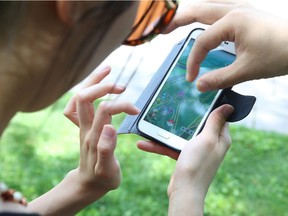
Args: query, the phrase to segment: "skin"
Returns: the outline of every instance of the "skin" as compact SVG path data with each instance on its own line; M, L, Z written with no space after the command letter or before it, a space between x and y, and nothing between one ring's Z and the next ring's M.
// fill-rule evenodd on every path
M111 124L111 120L113 115L123 112L133 115L139 112L137 108L126 102L102 102L96 111L92 102L110 93L118 94L122 93L125 89L124 87L111 84L101 84L101 81L112 71L109 66L104 69L92 74L83 87L76 95L72 97L70 101L67 105L64 114L75 124L80 127L80 158L79 167L69 172L62 182L50 191L37 199L29 203L29 210L39 212L45 215L73 215L84 207L105 195L108 191L116 189L120 185L121 179L121 171L119 163L114 153L116 147L117 133L115 129ZM68 186L70 189L66 190Z
M231 141L228 124L226 120L233 111L234 109L229 105L223 105L213 111L210 115L202 132L194 139L189 141L182 151L177 161L175 170L168 187L169 207L169 215L203 215L205 197L209 187L229 148L230 149Z
M287 21L284 20L254 8L246 1L226 0L204 0L194 2L181 10L178 11L163 33L167 34L179 27L187 25L196 22L210 25L195 41L187 62L187 81L194 81L198 74L200 64L204 59L209 51L217 47L224 41L231 41L235 43L236 53L236 60L230 65L226 67L214 70L199 77L196 84L199 91L205 92L206 91L230 87L239 83L251 80L286 75L288 72L288 47L282 44L285 44L288 36L288 28ZM137 143L140 149L144 149L148 151L166 155L176 159L178 155L162 147L158 146L151 142L141 142ZM274 32L270 35L266 32Z
M188 67L187 80L194 81L198 74L200 64L204 59L209 51L217 47L224 41L230 41L235 42L236 54L236 61L232 64L226 67L215 70L200 77L197 82L197 88L203 92L210 90L225 88L250 80L286 75L288 72L288 49L286 45L288 36L288 28L287 21L284 20L254 8L245 1L223 0L209 0L207 1L200 1L192 3L177 13L172 21L166 29L164 33L168 33L181 26L184 26L194 22L199 22L211 25L196 39L187 63ZM226 125L224 120L233 109L220 107L211 114L205 127L204 131L187 145L179 156L172 153L150 142L146 142L142 141L138 143L139 148L152 152L169 155L171 157L178 158L174 174L171 179L168 190L169 202L169 215L203 215L204 207L204 200L210 184L229 147L230 143L227 132ZM207 141L207 137L212 139Z
M225 156L231 145L229 126L226 120L235 109L231 106L226 104L214 110L209 116L202 132L194 139L189 141L185 146L181 153L179 154L150 141L140 141L137 143L139 148L145 151L166 155L177 160L175 169L170 181L169 186L167 191L169 199L169 208L168 215L186 216L188 215L199 216L203 216L205 198L211 183Z
M32 112L43 108L51 104L74 85L66 83L67 73L60 67L55 71L49 71L49 67L60 44L68 31L75 26L73 14L78 15L91 6L95 7L100 6L103 2L92 2L48 1L46 2L25 2L27 12L21 23L17 34L13 39L14 46L7 47L6 37L1 37L0 44L0 124L0 135L4 130L11 119L18 111ZM134 115L138 113L138 109L126 102L101 104L100 108L94 113L91 103L96 99L110 93L119 94L123 92L125 88L111 84L103 85L98 83L108 75L111 69L107 68L98 73L92 74L87 85L77 95L70 103L65 114L80 126L80 163L78 168L69 172L63 180L55 188L29 203L27 211L32 212L37 212L43 215L74 215L83 208L101 197L109 191L118 187L121 180L121 174L118 162L114 154L116 142L116 131L110 124L112 115L122 112ZM88 65L79 70L78 83L91 72L91 67L95 67L122 42L132 26L138 3L134 3L129 9L119 16L115 22L111 25L102 42L97 48ZM0 211L6 209L15 210L14 206L0 202ZM72 57L71 53L67 51L61 63L69 62ZM81 41L71 41L66 47L71 48ZM77 10L72 13L69 9L73 4L77 4ZM90 122L82 113L87 111L92 119ZM73 119L75 112L79 119ZM67 86L66 90L62 89L63 85ZM47 79L47 72L51 73Z
M179 27L195 22L199 22L211 25L196 41L189 57L187 79L189 81L193 81L198 74L200 64L204 59L209 51L215 48L224 41L231 41L235 42L236 53L237 57L234 63L224 68L217 69L210 73L201 76L197 82L198 89L203 92L216 89L225 88L250 80L286 75L288 71L288 64L287 60L288 54L288 48L285 46L288 34L288 28L287 21L284 20L254 8L245 1L225 0L210 0L206 1L200 1L192 4L176 14L173 20L165 31L168 33Z
M121 94L125 88L111 84L102 84L101 82L111 71L110 66L99 70L91 75L84 86L71 100L63 113L80 129L80 162L77 168L69 172L63 180L56 187L29 203L27 211L38 212L44 215L74 215L84 207L104 196L108 191L116 189L121 181L121 170L117 159L114 154L116 146L116 130L111 124L111 116L123 112L133 115L140 113L137 108L126 102L102 102L96 111L93 106L94 101L108 94ZM7 52L4 41L0 41L0 59L1 63L0 76L0 117L1 121L0 132L4 130L12 117L19 111L31 112L38 110L51 104L65 92L60 87L66 79L66 73L60 69L56 71L47 70L59 45L67 31L74 27L76 17L92 3L94 7L103 2L77 3L77 10L71 11L71 7L74 2L64 1L54 2L27 2L28 13L25 19L22 34L16 37L14 42L19 46L12 52ZM169 207L169 215L201 214L203 210L204 199L209 186L230 145L229 131L225 120L233 110L232 106L224 105L217 109L210 115L203 131L196 139L189 142L180 155L157 144L147 141L140 141L136 144L141 150L165 155L178 160L175 171L170 182L168 192L170 202ZM114 49L119 46L131 28L137 6L136 2L112 24L101 45L97 49L88 65L79 71L78 83L94 68ZM46 88L41 87L48 71L52 74L50 79L46 80ZM71 57L67 50L63 62L68 61ZM42 42L49 40L49 46L42 46ZM77 41L72 41L69 47L73 47ZM22 58L15 58L16 53ZM37 37L37 42L31 43ZM183 197L188 199L183 203ZM115 37L116 33L120 37ZM40 31L43 35L39 35Z
M76 15L83 13L87 10L87 7L99 7L104 3L97 1L92 2L58 1L40 1L38 2L25 2L27 12L21 23L22 24L19 28L19 32L13 39L14 46L7 46L8 41L3 37L0 41L0 96L1 100L0 113L0 133L2 133L10 120L18 111L27 112L31 112L39 110L49 105L54 102L67 91L90 74L92 70L98 66L104 59L109 54L120 45L130 30L135 15L137 7L137 3L134 4L114 22L91 58L90 62L78 72L76 83L66 83L68 73L61 65L69 64L73 57L71 51L80 41L75 40L67 42L65 53L65 57L61 58L61 64L56 65L57 70L48 70L54 59L55 53L59 52L59 46L69 31L74 28L76 24L73 17L74 13L71 15L69 10L63 8L68 8L76 5L78 9ZM47 73L49 73L49 79L47 79ZM17 101L12 99L17 97Z

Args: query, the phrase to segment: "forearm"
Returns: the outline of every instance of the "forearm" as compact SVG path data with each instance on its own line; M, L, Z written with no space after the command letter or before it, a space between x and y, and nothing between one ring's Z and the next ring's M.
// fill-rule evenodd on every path
M204 212L204 204L205 196L200 193L196 193L185 191L182 192L178 191L180 192L175 192L169 196L169 210L168 215L171 216L188 216L186 215L195 216L203 216Z
M82 209L102 197L108 191L105 191L100 188L96 188L84 189L82 185L78 181L76 170L73 170L56 186L52 189L46 193L29 203L28 206L29 211L38 213L42 215L59 215L63 216L74 215Z

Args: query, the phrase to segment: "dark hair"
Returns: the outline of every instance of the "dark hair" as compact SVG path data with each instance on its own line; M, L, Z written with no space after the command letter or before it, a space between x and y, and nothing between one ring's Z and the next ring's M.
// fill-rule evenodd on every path
M61 79L58 84L62 93L66 92L73 86L86 77L91 71L86 71L86 74L79 74L79 71L86 67L90 59L110 28L117 18L133 4L133 1L103 1L102 4L87 9L84 13L77 16L73 24L73 28L67 28L66 35L65 34L61 43L60 43L50 64L47 69L48 70L42 82L42 88L36 91L37 92L31 102L37 103L37 99L42 91L52 91L46 83L51 79L61 70ZM17 36L18 26L20 26L26 11L26 1L13 1L1 2L0 0L0 26L1 32L0 37L6 37L8 48L13 45L13 38ZM71 58L70 61L64 61L68 51ZM68 47L76 41L78 46ZM85 2L79 2L80 4Z
M24 6L23 2L11 1L0 1L0 30L1 28L0 34L0 38L3 38L5 42L6 40L8 49L12 45L16 34L15 33L16 30L18 25L20 25L21 19L15 19L15 15L16 13L18 17L21 17L24 10ZM6 24L9 23L9 25Z
M74 56L68 64L65 71L69 71L69 76L66 77L70 79L68 82L70 86L76 84L79 78L79 76L78 71L86 65L90 58L93 54L97 47L105 36L109 28L118 17L126 10L130 7L133 1L108 1L101 7L95 7L90 9L83 14L76 20L76 24L66 36L63 41L59 50L60 52L65 49L66 44L70 44L67 42L73 40L74 37L81 37L79 45L74 52ZM55 56L55 60L53 66L52 64L50 70L53 70L53 67L58 65L58 56ZM83 79L87 74L80 78ZM61 55L61 53L58 54Z

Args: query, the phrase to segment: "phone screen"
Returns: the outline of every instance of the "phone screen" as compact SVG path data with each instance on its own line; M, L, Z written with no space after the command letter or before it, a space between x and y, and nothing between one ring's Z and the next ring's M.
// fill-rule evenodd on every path
M161 90L156 93L156 97L153 98L152 103L148 108L143 120L148 122L164 130L174 134L187 140L191 139L203 118L211 106L215 101L218 91L212 91L204 93L199 92L196 87L195 82L187 82L185 78L186 74L186 63L195 39L191 39L179 57L173 65L168 76L164 79L164 83L160 87ZM226 66L230 64L235 60L235 56L220 49L216 49L209 52L207 56L201 65L198 77L212 70Z

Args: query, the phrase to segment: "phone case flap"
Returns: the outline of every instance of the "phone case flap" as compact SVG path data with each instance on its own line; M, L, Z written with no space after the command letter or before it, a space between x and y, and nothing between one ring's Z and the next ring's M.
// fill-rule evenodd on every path
M170 63L173 61L177 54L180 50L185 41L185 39L183 39L173 47L171 51L166 58L164 62L153 76L146 87L143 91L134 105L141 110L144 108L149 100L153 95L168 70L170 66ZM140 115L127 115L124 120L121 124L118 130L118 134L124 134L131 133L140 134L136 126L136 122L137 122Z
M227 120L229 122L236 122L241 120L245 118L251 111L255 103L256 99L254 96L246 96L235 92L230 88L226 88L222 93L221 99L217 102L212 110L224 104L229 104L234 107L234 111ZM185 41L185 39L175 45L170 52L164 62L157 71L152 78L134 105L141 110L143 110L154 94L168 70L171 64L181 49ZM141 133L137 128L138 119L141 117L141 113L138 115L127 115L124 120L121 124L118 130L118 134L127 134L132 133L136 134L141 135Z

